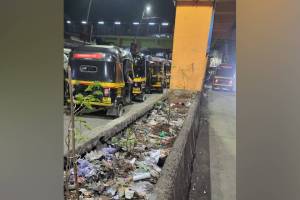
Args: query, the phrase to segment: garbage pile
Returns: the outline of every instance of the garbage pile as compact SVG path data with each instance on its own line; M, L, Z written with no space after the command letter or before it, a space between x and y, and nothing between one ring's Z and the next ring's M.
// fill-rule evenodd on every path
M150 196L160 176L161 171L165 161L171 150L173 144L183 124L193 98L187 98L179 102L169 100L158 102L152 110L142 118L138 120L118 135L110 139L105 146L97 149L88 153L82 158L78 160L78 178L80 195L80 199L89 199L106 200L111 199L115 200L128 199L148 199ZM69 188L74 188L74 171L71 169L70 174Z

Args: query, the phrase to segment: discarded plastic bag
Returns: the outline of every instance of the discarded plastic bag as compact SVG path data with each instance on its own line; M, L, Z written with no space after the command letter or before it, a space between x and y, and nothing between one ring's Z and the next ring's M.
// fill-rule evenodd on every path
M133 181L137 181L149 178L151 178L151 174L148 172L144 172L146 173L138 173L133 176Z
M160 150L153 150L149 152L149 156L145 158L146 163L151 164L157 164L159 160L160 156Z
M103 152L99 151L91 151L90 153L86 154L85 158L90 161L91 161L99 159L104 156Z
M112 147L105 147L107 148L102 148L102 150L101 151L105 154L113 154L117 152L117 149Z

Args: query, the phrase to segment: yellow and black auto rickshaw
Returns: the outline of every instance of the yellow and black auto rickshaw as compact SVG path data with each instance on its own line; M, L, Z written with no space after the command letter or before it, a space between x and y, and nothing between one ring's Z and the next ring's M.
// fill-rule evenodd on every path
M133 63L134 61L133 67L135 76L133 80L133 85L132 92L134 101L135 100L142 101L142 102L146 100L146 93L149 93L149 89L150 89L147 84L147 73L148 75L147 68L148 61L147 59L144 55L139 53L133 56Z
M166 86L165 71L164 66L165 68L165 59L157 57L151 57L151 62L149 65L149 75L150 83L151 90L154 90L160 92L158 93L163 93L163 91Z
M171 70L171 62L170 60L166 60L164 67L165 73L165 78L166 88L169 88L170 86Z
M89 104L93 111L100 110L106 110L107 115L118 117L124 113L124 106L131 103L131 85L132 83L128 74L130 74L130 66L132 69L132 58L122 50L119 48L114 46L94 45L85 45L73 50L70 55L70 61L72 84L74 89L75 105L82 104L77 97L84 98L89 96ZM97 91L92 90L94 85Z

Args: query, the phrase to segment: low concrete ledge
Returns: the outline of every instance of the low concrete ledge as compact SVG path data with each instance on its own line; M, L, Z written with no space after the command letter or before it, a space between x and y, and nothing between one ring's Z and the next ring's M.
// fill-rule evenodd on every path
M90 137L89 141L82 143L77 145L76 149L76 153L80 155L91 150L98 144L100 140L105 141L112 137L127 127L127 126L135 121L144 115L153 108L155 104L159 101L166 99L167 96L165 92L164 94L155 98L151 101L149 102L145 102L141 103L142 106L134 110L130 110L125 114L121 117L111 121L106 126L102 127L97 127L90 131L89 137ZM67 152L65 149L64 151L64 155L66 158L67 154Z
M179 134L175 142L171 152L166 161L162 170L162 173L155 187L154 192L150 199L153 200L182 200L188 198L192 169L194 154L195 154L196 140L199 132L200 124L200 107L201 95L199 92L189 110L187 117Z

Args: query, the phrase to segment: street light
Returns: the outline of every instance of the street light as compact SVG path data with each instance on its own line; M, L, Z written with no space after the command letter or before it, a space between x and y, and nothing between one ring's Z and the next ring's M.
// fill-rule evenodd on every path
M153 22L149 22L148 25L150 26L154 26L156 24Z
M144 19L145 12L148 16L149 15L151 11L151 7L152 6L148 5L144 8L142 15L142 19Z
M103 25L104 25L104 21L98 21L98 24Z
M149 5L147 5L146 8L146 13L149 14L151 10L151 6Z
M133 25L139 25L141 23L137 22L133 22Z
M82 24L87 24L87 21L81 21Z
M119 21L114 22L115 25L120 25L122 23Z
M168 22L164 22L160 25L164 26L168 26L170 24Z
M71 21L69 20L66 21L67 24L71 24Z

